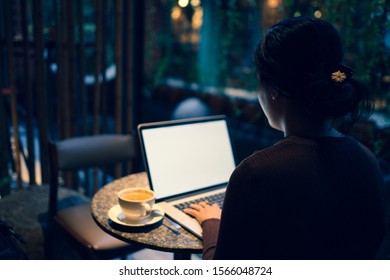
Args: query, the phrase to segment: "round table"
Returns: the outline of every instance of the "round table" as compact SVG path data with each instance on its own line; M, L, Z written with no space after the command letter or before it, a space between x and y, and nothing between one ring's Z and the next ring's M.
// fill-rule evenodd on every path
M146 248L170 252L174 252L174 259L189 259L192 253L202 253L202 241L191 233L182 228L176 229L168 219L164 217L163 221L155 225L142 228L124 228L116 225L108 218L108 211L118 203L117 198L117 194L121 189L129 187L141 187L150 188L146 172L142 172L126 176L109 183L99 190L93 197L91 203L91 212L93 217L96 222L104 231L113 236L126 242L133 243L144 246ZM178 231L178 233L174 233L170 228Z

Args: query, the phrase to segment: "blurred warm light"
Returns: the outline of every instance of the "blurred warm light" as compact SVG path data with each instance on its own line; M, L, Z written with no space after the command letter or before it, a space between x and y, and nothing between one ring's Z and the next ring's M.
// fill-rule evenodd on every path
M387 106L387 101L384 99L375 99L374 102L374 106L376 110L382 110L386 108Z
M267 3L267 4L269 8L278 8L276 7L280 6L281 3L280 2L282 1L278 0L268 0Z
M388 83L390 83L390 75L387 75L383 76L383 82Z
M314 16L317 18L321 18L322 16L322 12L320 10L316 10L314 13Z
M294 11L294 17L298 17L302 15L300 11L296 11L295 13Z
M195 10L194 14L192 18L192 28L195 30L200 29L202 25L203 19L203 9L200 7L196 7Z
M200 6L200 2L202 1L198 0L191 0L191 4L193 7L197 7Z
M181 8L177 6L176 6L172 9L171 18L174 20L178 20L180 18L181 14Z
M179 6L183 8L188 6L189 2L189 0L179 0L178 3Z

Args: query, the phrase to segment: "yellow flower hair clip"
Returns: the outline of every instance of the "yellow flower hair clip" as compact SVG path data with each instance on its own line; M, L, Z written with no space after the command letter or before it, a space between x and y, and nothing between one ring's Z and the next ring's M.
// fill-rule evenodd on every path
M354 73L354 71L349 67L342 64L339 64L337 68L331 73L331 77L332 81L339 85L341 85L349 79L351 78Z
M342 72L339 70L337 71L332 73L331 75L331 79L336 82L342 82L347 78L346 74Z

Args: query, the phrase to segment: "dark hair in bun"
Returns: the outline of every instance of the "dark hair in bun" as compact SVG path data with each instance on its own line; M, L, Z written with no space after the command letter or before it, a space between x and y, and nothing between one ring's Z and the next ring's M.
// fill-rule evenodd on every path
M298 17L284 20L272 27L257 47L255 53L255 61L257 74L260 84L266 86L274 88L281 94L291 98L300 103L311 116L322 119L329 118L353 121L372 113L373 103L369 94L369 90L360 83L352 78L353 70L342 64L343 54L341 39L336 29L326 21L304 17Z

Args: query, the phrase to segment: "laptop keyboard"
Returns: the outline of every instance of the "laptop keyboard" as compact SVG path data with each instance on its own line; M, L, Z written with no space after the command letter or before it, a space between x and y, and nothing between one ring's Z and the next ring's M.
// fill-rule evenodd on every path
M216 204L218 204L222 209L222 206L225 194L223 191L222 193L220 193L208 196L190 201L189 201L175 205L173 206L182 211L187 208L189 208L191 204L197 204L201 202L206 202L211 205Z

